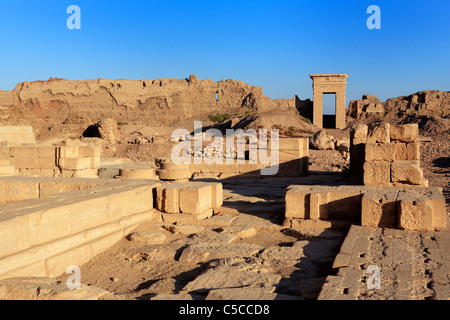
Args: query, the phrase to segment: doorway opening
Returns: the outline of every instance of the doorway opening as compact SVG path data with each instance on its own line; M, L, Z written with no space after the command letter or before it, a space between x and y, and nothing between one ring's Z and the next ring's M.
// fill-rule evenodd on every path
M323 96L323 128L335 129L336 127L336 94L334 93L324 93Z

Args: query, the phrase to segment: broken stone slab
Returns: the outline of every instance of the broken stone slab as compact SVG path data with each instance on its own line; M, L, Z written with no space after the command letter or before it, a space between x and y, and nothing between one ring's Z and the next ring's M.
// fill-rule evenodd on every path
M182 290L183 293L206 293L213 289L234 288L258 288L267 292L274 292L281 279L281 275L266 273L258 273L250 271L239 271L226 267L217 267L219 268L210 269L200 275L192 281L187 284Z
M228 233L235 235L237 237L242 238L240 239L249 238L255 236L257 233L256 229L252 226L228 226L230 227L225 227L221 228L221 232Z
M215 242L230 243L234 242L238 240L238 237L232 234L228 233L220 233L213 231L206 231L204 232L195 234L192 238L192 239L199 240L202 242Z
M88 286L81 284L81 288L73 290L69 289L66 282L60 281L53 278L41 277L14 277L16 278L11 278L0 280L0 300L97 300L110 292L94 286Z
M174 225L168 225L164 226L165 229L173 233L178 234L190 235L198 233L205 231L205 229L203 226L195 225L182 225L176 224Z
M136 232L129 235L128 238L130 241L137 242L148 245L159 244L165 243L167 238L165 234L156 232Z
M255 256L259 252L264 248L256 244L238 243L199 243L187 246L182 252L179 261L185 261L196 262L196 263L208 261L214 259L226 258L245 257Z

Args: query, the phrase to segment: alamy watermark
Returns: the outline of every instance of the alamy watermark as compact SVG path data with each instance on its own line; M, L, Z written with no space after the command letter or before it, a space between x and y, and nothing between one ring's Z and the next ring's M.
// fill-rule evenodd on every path
M81 10L79 6L75 5L71 5L67 8L66 12L67 14L71 14L68 18L66 22L66 25L69 30L77 29L81 29Z
M270 145L269 145L267 129L259 129L258 132L252 128L245 131L242 129L226 129L225 146L222 132L213 128L202 132L202 121L194 121L194 134L192 137L187 129L177 129L172 132L171 141L181 141L172 149L171 156L172 162L176 164L192 164L192 159L194 164L232 164L236 162L239 164L260 164L269 166L261 168L261 175L274 175L278 172L279 164L279 131L275 129L271 129L270 136ZM203 141L211 141L213 137L215 139L203 149ZM248 143L248 161L245 156L247 141Z
M367 28L371 30L376 29L381 29L381 10L379 6L375 5L371 5L367 8L366 12L367 14L371 14L368 18L366 22L366 24Z
M380 269L378 266L374 265L370 265L367 269L366 274L371 274L367 279L366 285L369 290L380 289L381 287L381 274Z
M70 265L66 270L66 274L70 274L66 282L68 290L73 290L80 289L81 287L81 271L79 266L77 265Z

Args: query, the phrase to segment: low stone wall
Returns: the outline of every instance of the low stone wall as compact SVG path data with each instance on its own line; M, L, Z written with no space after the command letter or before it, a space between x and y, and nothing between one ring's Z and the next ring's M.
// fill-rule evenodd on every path
M391 125L388 123L373 123L369 125L358 125L352 128L351 133L350 166L353 177L365 185L376 186L403 185L409 185L428 186L428 180L423 177L423 172L420 166L420 143L417 124Z
M86 189L69 192L56 193L57 189L61 191L68 191L60 180L54 179L56 183L46 196L2 205L0 211L0 278L23 276L45 276L50 277L59 275L65 271L69 265L79 265L86 262L94 256L106 249L125 236L141 222L153 219L154 215L160 217L153 208L153 191L160 184L156 181L142 180L106 180L101 184ZM23 187L34 189L36 198L37 194L33 182L24 177ZM91 180L85 179L87 183L98 183L99 179ZM67 189L83 188L73 185ZM46 185L51 186L50 179ZM60 187L55 186L60 182Z
M233 159L233 164L227 164L224 159L223 164L213 163L206 163L203 158L202 163L196 164L193 156L189 164L181 164L177 165L170 163L170 159L161 159L160 168L156 171L161 180L179 180L188 179L192 177L197 178L234 179L258 179L266 176L260 173L262 168L270 167L271 164L263 164L258 157L255 161L246 160L242 160L243 163L238 163L238 159ZM265 175L268 177L278 176L279 177L296 177L308 175L309 147L309 138L279 138L279 166L276 175ZM269 140L267 153L270 158L271 153L271 143Z
M74 146L18 146L16 147L4 147L0 148L0 159L5 159L10 161L11 165L14 165L16 170L19 175L32 175L56 177L97 178L100 166L100 155L101 151L100 147Z
M446 214L445 200L440 189L436 187L399 187L341 186L336 187L328 186L311 186L293 185L288 188L285 198L286 206L285 217L286 223L293 227L300 225L303 220L350 219L359 219L362 226L398 228L408 230L424 230L429 231L446 228Z

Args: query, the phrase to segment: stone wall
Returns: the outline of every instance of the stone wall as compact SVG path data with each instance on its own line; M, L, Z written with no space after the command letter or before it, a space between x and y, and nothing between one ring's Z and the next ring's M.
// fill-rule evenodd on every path
M56 177L63 177L94 178L98 177L98 170L100 167L100 155L101 151L100 147L74 146L21 146L17 147L0 147L0 158L5 160L15 167L15 173L22 175L34 175Z
M23 144L31 144L35 143L35 136L33 130L31 126L0 126L0 145L15 146L19 146Z
M336 187L326 186L311 186L293 185L288 188L285 198L286 205L285 214L286 224L292 227L303 227L310 222L317 222L335 219L352 219L356 221L360 221L362 226L396 228L408 230L420 230L431 231L437 229L446 229L446 214L445 200L439 188L415 187L400 187L340 186Z
M72 178L66 181L75 191L69 192L61 179L54 179L53 190L46 196L1 205L0 213L0 278L27 276L57 276L66 271L69 265L81 265L125 236L140 223L159 217L153 210L153 191L160 183L140 180L110 180L100 184L98 179L90 180L93 184L91 188L79 189L81 185L75 186ZM20 181L15 177L14 184L0 181L3 187L21 189L26 193L28 189L40 190L40 178L22 177ZM51 187L51 181L47 177L46 184ZM89 181L84 179L84 187Z
M423 172L420 166L420 143L417 124L391 125L388 123L374 123L367 125L358 125L351 127L350 168L353 178L357 181L365 185L375 186L406 185L428 186L428 181L423 176Z

